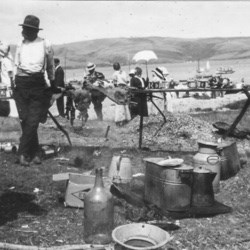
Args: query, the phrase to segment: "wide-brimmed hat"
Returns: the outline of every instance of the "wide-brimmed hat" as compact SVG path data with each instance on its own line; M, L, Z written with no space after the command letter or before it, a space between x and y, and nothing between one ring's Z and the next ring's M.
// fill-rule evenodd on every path
M169 74L169 73L166 67L161 66L159 67L158 67L162 72L164 76L170 75Z
M90 71L96 68L96 65L94 63L90 62L87 64L86 70L89 71Z
M163 74L162 70L157 67L154 71L153 69L152 71L156 76L162 80L165 80L164 74Z
M135 75L136 71L135 69L131 69L129 73L129 75Z
M43 30L40 28L39 27L40 22L39 18L33 15L27 15L24 20L23 24L19 24L19 26L22 26L31 28L39 30Z

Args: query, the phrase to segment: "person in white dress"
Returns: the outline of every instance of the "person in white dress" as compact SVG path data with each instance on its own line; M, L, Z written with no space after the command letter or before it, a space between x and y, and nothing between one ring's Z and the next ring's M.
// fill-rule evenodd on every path
M115 122L117 126L122 126L124 125L131 120L131 116L128 104L125 105L115 104ZM128 87L128 81L126 72L123 70L121 68L120 64L117 62L116 61L113 65L114 72L112 76L112 80L114 84L115 87L119 87L124 88Z
M6 43L2 42L0 42L0 61L1 65L0 69L1 73L0 81L0 85L3 89L4 87L6 88L10 91L13 86L13 75L14 77L13 69L14 71L13 63L13 59L12 55L10 51L10 45Z
M14 64L12 55L10 51L10 46L8 43L4 42L0 42L0 62L1 66L0 69L1 73L0 78L0 88L6 89L6 97L11 97L13 92L14 84ZM18 117L18 114L15 102L13 99L9 99L4 102L8 103L7 107L9 107L8 117ZM2 101L0 105L1 105L0 109L2 109L2 103Z

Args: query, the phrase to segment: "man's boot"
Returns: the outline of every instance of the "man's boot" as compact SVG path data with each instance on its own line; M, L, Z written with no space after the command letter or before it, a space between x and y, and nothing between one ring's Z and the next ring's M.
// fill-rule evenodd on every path
M23 166L29 166L30 165L25 156L23 155L21 155L19 161L20 165Z
M37 155L33 158L32 162L37 165L38 165L42 163L41 158Z

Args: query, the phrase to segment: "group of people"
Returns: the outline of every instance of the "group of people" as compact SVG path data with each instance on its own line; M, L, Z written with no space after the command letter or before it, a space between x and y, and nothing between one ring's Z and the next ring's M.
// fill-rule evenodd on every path
M229 84L230 84L230 80L227 78L223 78L220 76L215 76L217 77L212 77L210 78L208 83L211 89L225 89L230 87ZM223 97L225 91L212 91L211 94L211 98L217 98L215 97L219 96Z
M142 77L142 70L139 66L131 70L128 75L125 71L121 69L121 66L119 62L115 62L113 65L114 72L111 77L112 85L114 87L124 88L131 87L129 88L145 89L148 85L147 81ZM140 93L132 95L130 104L115 104L115 122L117 126L121 126L125 124L136 116L141 113L141 107L143 110L143 115L148 116L146 96L141 98ZM86 88L89 83L97 86L105 80L105 77L103 73L96 71L96 65L92 62L88 63L86 68L87 74L85 75L82 88ZM103 115L102 104L106 96L101 92L95 89L90 89L91 95L91 101L93 104L98 120L103 120Z
M172 113L173 109L170 101L173 97L171 92L155 94L153 98L152 95L147 95L143 93L133 91L132 93L129 105L115 104L115 122L117 126L121 126L125 124L132 119L138 115L148 116L150 114L156 114L160 112L152 103L147 101L151 98L156 105L161 111L166 110ZM156 84L160 88L171 88L170 84L172 79L169 78L169 73L165 67L158 67L154 70L152 70L152 82L142 77L142 69L138 67L131 69L128 75L121 67L120 62L115 62L113 65L114 72L111 77L113 86L122 88L139 89L156 88ZM87 82L94 84L99 81L103 81L105 77L102 73L95 71L96 65L93 63L88 63L86 69L87 73L84 78L83 85L84 89ZM98 119L101 120L103 119L102 107L102 103L105 98L104 94L97 90L91 90L92 102Z
M65 111L63 95L65 91L64 71L60 64L60 60L54 57L53 49L49 40L40 37L38 34L41 29L39 18L33 15L27 15L22 24L18 25L22 27L22 38L16 49L15 59L11 56L9 44L0 43L0 65L1 75L0 88L5 86L11 90L10 92L15 102L22 130L18 152L18 162L24 166L30 166L31 163L37 164L41 164L41 158L39 145L38 130L39 124L46 122L48 110L52 104L51 101L56 94L56 103L59 115L65 118ZM129 106L116 104L115 115L115 121L118 126L123 125L138 115L148 116L147 95L137 92L132 95ZM128 77L125 71L121 69L121 65L117 62L113 64L114 72L112 76L113 85L122 88L129 87L139 89L146 89L150 82L142 77L142 70L139 66L129 71ZM106 77L100 72L96 71L96 65L93 63L88 63L86 69L87 73L83 82L83 89L86 82L90 83L94 85L97 81L103 81ZM91 88L91 98L98 120L103 120L102 104L106 96L101 92ZM153 82L166 83L167 72L164 73L164 69L157 68L153 73ZM166 95L159 99L166 100Z

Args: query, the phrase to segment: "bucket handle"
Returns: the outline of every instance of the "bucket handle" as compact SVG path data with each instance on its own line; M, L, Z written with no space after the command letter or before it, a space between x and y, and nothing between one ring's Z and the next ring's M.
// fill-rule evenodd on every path
M219 161L219 156L208 156L207 158L207 162L212 165L214 165L218 163ZM213 163L214 162L209 162L212 160L217 160L217 162Z
M117 159L116 165L117 173L119 173L120 169L121 162L122 158L122 156L118 156L120 157Z

